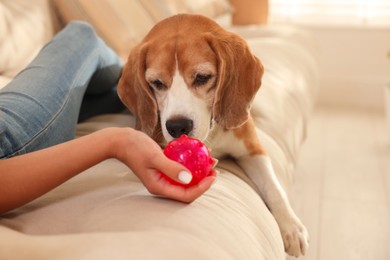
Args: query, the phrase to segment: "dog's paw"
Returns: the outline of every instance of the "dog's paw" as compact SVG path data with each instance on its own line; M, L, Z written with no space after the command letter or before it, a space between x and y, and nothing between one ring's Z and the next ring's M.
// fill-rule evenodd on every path
M309 237L308 232L305 226L301 222L297 217L291 217L293 218L286 219L281 223L279 225L284 244L284 247L287 254L297 257L305 254L308 248L309 244Z

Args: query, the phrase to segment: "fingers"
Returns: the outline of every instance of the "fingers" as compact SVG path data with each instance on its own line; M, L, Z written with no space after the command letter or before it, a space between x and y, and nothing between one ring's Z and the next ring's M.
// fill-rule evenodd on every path
M197 184L189 187L185 187L177 185L172 184L164 178L162 178L160 172L162 172L170 178L180 183L186 184L190 183L192 179L192 175L188 169L184 166L179 163L168 158L163 154L160 156L156 156L153 161L153 165L152 167L156 170L152 170L150 182L144 184L152 194L163 196L171 199L187 203L191 203L199 197L210 188L212 184L215 180L217 172L213 170L210 176L207 177Z
M210 188L216 177L215 173L214 171L212 175L205 178L202 181L195 185L190 187L186 187L175 185L173 185L163 178L162 179L159 172L154 172L150 175L153 175L150 185L147 185L149 191L153 194L163 196L175 200L187 203L191 203L199 197Z
M169 189L168 186L164 191L164 196L168 197L175 200L187 203L191 203L199 197L208 190L211 186L215 179L215 176L208 176L199 183L199 184L186 188L179 186L173 185L169 185Z

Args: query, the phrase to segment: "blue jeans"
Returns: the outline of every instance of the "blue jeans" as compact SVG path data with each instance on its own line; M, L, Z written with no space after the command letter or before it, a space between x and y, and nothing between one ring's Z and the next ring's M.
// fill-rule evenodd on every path
M83 100L95 105L101 113L108 112L114 108L120 107L120 101L116 93L116 86L121 73L122 65L118 57L96 34L90 25L80 22L72 22L54 37L40 52L30 65L18 74L15 79L0 91L0 158L5 158L45 148L74 138L75 130ZM90 111L94 108L87 105L84 109L87 114L95 115ZM105 102L109 110L101 109L103 104L99 102ZM104 96L113 101L104 101Z

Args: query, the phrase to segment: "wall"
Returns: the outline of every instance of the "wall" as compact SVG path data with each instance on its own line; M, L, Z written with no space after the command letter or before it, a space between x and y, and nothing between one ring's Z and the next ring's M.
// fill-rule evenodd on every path
M390 28L348 27L331 27L320 26L306 28L312 31L318 43L320 55L321 81L321 88L318 102L333 105L340 105L357 106L369 109L383 110L384 104L384 86L390 85L390 57L387 56L390 49Z

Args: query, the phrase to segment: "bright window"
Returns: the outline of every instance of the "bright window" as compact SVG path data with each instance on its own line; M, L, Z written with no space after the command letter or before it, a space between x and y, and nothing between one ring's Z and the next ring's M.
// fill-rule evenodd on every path
M284 22L311 25L321 24L334 25L356 25L379 26L390 26L390 0L270 0L270 18L272 23L286 23Z

